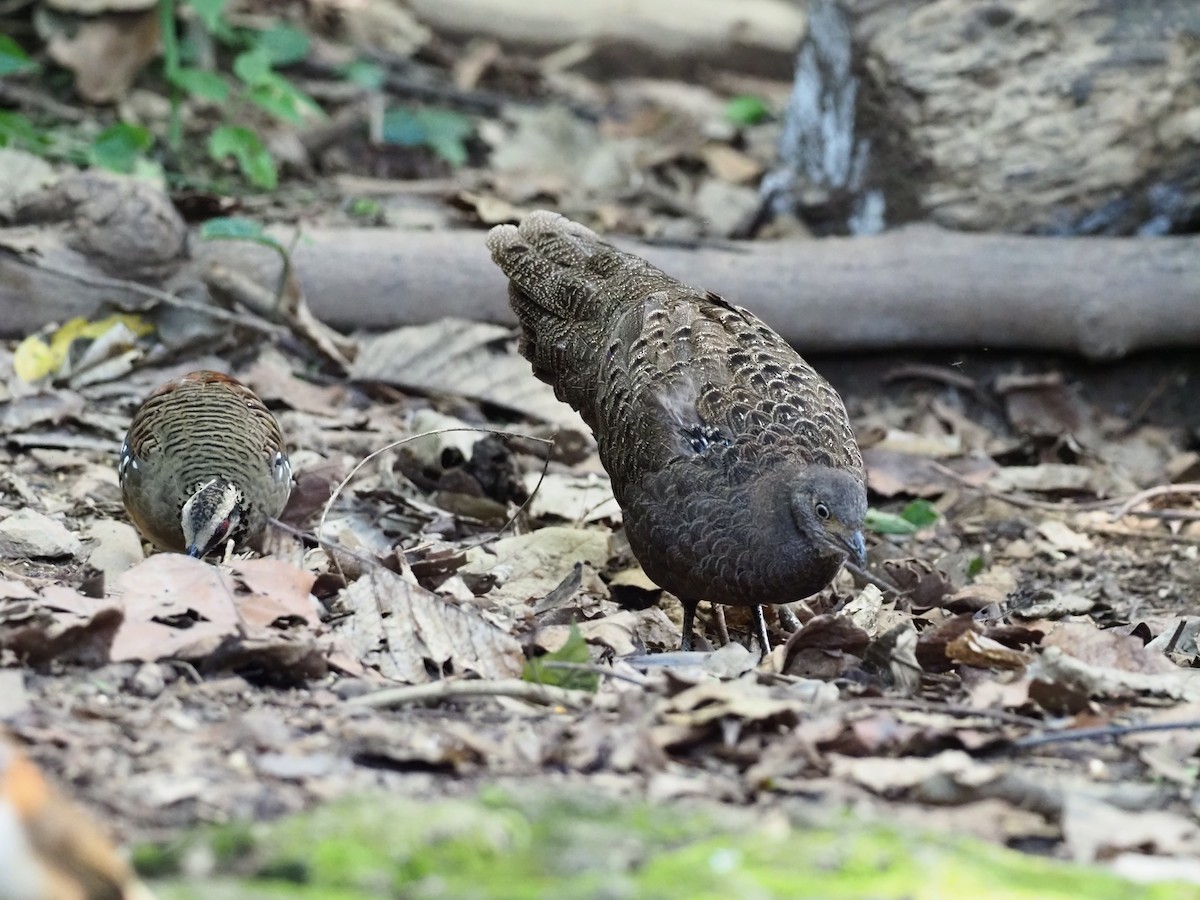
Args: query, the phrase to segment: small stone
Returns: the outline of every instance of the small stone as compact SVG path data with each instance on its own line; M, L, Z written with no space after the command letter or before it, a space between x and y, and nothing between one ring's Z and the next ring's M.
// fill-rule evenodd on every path
M79 538L59 522L43 514L27 508L19 511L0 521L0 558L49 558L76 557L82 553L83 545Z
M163 667L157 663L147 662L138 667L126 685L127 690L136 696L151 699L158 697L165 690L166 682Z

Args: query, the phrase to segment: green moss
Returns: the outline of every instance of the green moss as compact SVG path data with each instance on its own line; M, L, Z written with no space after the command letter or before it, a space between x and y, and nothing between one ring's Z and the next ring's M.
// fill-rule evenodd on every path
M760 822L748 811L714 813L711 808L679 803L668 807L550 792L506 798L492 791L479 801L426 803L384 798L344 801L267 826L215 829L192 838L222 849L219 879L189 883L161 881L154 885L162 898L345 898L454 898L492 900L663 898L821 898L825 900L973 897L1019 900L1194 897L1173 886L1138 887L1095 869L1052 862L965 839L900 831L841 818L817 829L788 826L776 816ZM165 866L186 856L178 852L157 855L140 852L136 858L146 875L160 876ZM237 847L236 858L224 854Z

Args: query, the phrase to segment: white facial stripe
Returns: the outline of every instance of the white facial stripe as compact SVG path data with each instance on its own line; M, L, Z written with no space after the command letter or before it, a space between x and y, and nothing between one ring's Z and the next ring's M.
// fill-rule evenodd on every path
M213 484L215 480L199 486L185 504L181 513L181 525L186 545L207 548L213 541L220 527L226 520L230 520L230 531L235 527L240 518L241 494L235 486L227 484L207 516L200 518L196 505L200 502L205 490Z

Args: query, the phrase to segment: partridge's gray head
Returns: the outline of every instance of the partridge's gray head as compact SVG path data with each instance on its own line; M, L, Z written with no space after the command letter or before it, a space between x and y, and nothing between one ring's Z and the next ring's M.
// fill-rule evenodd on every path
M690 648L694 609L699 600L755 607L761 644L767 645L760 604L798 601L826 587L847 558L862 562L866 491L862 459L840 396L783 339L751 313L710 292L690 288L639 257L614 249L585 227L548 211L529 214L519 226L496 226L486 240L492 256L509 279L509 301L521 324L521 349L537 376L554 386L558 397L578 410L596 435L599 452L622 510L629 544L649 577L681 599L684 609L683 647Z
M865 564L866 548L862 530L867 510L866 496L861 482L854 475L843 470L814 465L803 475L795 486L791 498L792 515L799 535L810 539L815 547L824 546L830 554L846 559L861 567Z
M291 470L278 422L256 395L238 381L220 373L199 370L162 386L149 396L134 415L120 454L119 475L126 511L145 537L159 547L201 557L214 553L231 540L239 544L257 537L269 520L281 514L290 492Z

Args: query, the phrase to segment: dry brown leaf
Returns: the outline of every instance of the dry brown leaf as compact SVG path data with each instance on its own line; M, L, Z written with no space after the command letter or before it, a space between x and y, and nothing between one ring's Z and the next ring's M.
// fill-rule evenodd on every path
M20 397L7 400L0 404L0 429L9 434L24 431L38 425L57 425L76 416L84 410L84 399L76 391L46 389Z
M956 434L947 434L939 428L931 433L916 433L900 429L888 428L872 445L872 449L913 456L943 459L958 456L962 453L962 441Z
M1016 432L1035 437L1059 437L1080 432L1089 411L1075 392L1067 387L1061 373L1055 373L1003 376L996 381L995 390L1004 397L1007 415Z
M288 362L278 351L270 350L263 353L249 369L239 375L240 379L252 388L259 397L268 403L282 402L292 409L323 417L335 417L346 409L347 401L347 388L341 384L319 385L295 376Z
M319 624L319 617L311 591L316 575L279 560L264 558L238 561L230 566L231 571L242 582L235 601L240 615L247 625L268 628L286 620L297 620L312 626Z
M1058 519L1046 519L1039 523L1037 527L1038 533L1047 540L1055 550L1076 554L1093 549L1095 543L1086 535L1080 534Z
M946 644L946 655L951 661L980 668L1007 670L1018 670L1024 668L1031 657L972 631L966 631Z
M613 496L611 485L607 477L596 473L575 474L556 472L546 473L544 477L540 471L531 471L525 475L524 482L526 489L533 493L526 511L533 519L541 519L549 516L580 524L605 520L620 521L621 511Z
M1058 689L1096 699L1132 699L1140 696L1166 698L1191 702L1200 700L1200 672L1193 670L1178 670L1160 673L1135 672L1114 668L1087 664L1052 646L1045 649L1040 658L1031 664L1030 670L1034 683L1031 687L1031 696L1037 690L1036 700L1048 708L1055 708L1045 702L1053 696L1046 693L1047 689Z
M505 349L513 335L509 329L488 323L448 318L424 325L401 328L365 340L348 374L358 381L375 381L436 394L453 393L481 400L578 431L587 431L577 413L556 398L552 388L534 377L526 361Z
M375 667L387 678L412 684L434 681L446 676L473 673L485 678L515 677L521 673L525 658L516 639L481 616L479 611L466 604L454 604L386 569L375 568L342 591L341 599L354 614L342 621L339 632L347 636L362 662Z
M663 709L662 719L669 724L702 727L729 718L758 722L773 721L786 725L795 725L809 705L797 697L785 697L747 677L729 681L707 681L687 689L672 697Z
M1045 647L1059 647L1076 659L1089 665L1115 668L1130 672L1153 674L1169 674L1178 672L1179 668L1169 661L1159 649L1146 646L1141 639L1133 635L1121 634L1113 630L1102 630L1081 622L1061 622L1049 627L1041 643Z
M498 584L489 593L488 597L515 607L523 608L531 601L543 598L557 587L578 562L584 562L598 570L603 568L609 554L607 533L597 530L560 527L547 527L528 534L505 538L482 547L471 548L468 552L468 561L459 572L464 575L492 575Z
M239 579L217 567L181 554L157 554L124 573L112 586L112 594L124 610L125 620L112 640L112 661L190 660L208 668L259 666L280 676L310 677L323 673L323 651L316 645L314 627L320 626L309 590L312 576L276 560L243 561L237 565Z
M746 184L754 181L762 174L764 167L759 160L724 143L712 142L705 145L701 151L702 158L711 173L721 180L736 184Z
M1011 602L1010 613L1014 618L1031 620L1059 618L1089 613L1097 604L1094 599L1075 594L1050 591L1038 591L1027 597L1018 597Z
M987 482L987 488L998 493L1008 493L1013 491L1054 493L1059 492L1084 492L1095 493L1100 486L1096 473L1086 466L1055 463L1046 463L1032 466L1008 466L995 473Z
M788 675L817 678L838 676L858 662L870 643L870 637L865 630L848 618L826 614L812 618L791 635L785 645L782 671Z
M906 594L911 605L917 609L927 609L943 605L945 597L955 589L950 576L932 563L923 559L908 558L883 560L884 570L900 590Z
M59 585L49 585L39 594L16 582L0 581L0 597L5 598L0 613L0 649L10 650L20 662L41 665L53 660L98 665L108 660L110 644L123 619L119 605L109 600L91 598Z
M886 498L900 494L918 497L939 496L962 481L975 485L984 484L998 472L999 466L988 457L976 456L940 461L930 456L873 447L863 452L867 469L868 485L872 491ZM943 467L956 474L958 478L944 472Z
M914 788L932 779L950 777L957 781L968 781L978 784L997 777L997 768L974 761L967 753L957 750L949 750L927 758L905 758L889 759L874 757L855 758L833 753L827 755L832 774L849 779L875 793L885 795Z
M1066 795L1062 817L1062 826L1065 840L1075 861L1090 863L1110 858L1120 852L1130 850L1173 856L1193 857L1200 852L1200 826L1195 822L1176 813L1163 810L1134 811L1114 806L1080 792L1073 791Z

